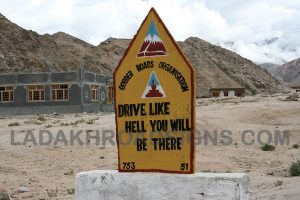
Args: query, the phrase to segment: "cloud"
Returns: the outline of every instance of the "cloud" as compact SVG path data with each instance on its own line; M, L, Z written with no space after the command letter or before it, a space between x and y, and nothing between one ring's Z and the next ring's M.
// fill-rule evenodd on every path
M215 44L219 44L236 52L256 62L268 62L281 63L300 57L299 40L297 36L300 31L300 26L298 20L300 16L300 2L292 0L254 0L250 1L238 0L228 0L224 1L216 0L132 0L84 0L17 0L13 1L9 0L0 0L0 12L14 22L26 29L31 29L41 34L49 33L51 34L60 31L68 33L95 45L109 37L124 38L132 38L136 32L148 11L151 7L155 7L161 17L176 40L183 40L191 36L199 37ZM279 38L271 43L263 42L276 37Z
M241 55L250 59L258 63L270 62L278 64L282 64L287 61L300 57L300 50L299 46L300 42L297 38L297 35L300 31L300 26L298 22L300 15L300 2L294 2L292 5L290 0L284 1L257 1L256 0L236 5L234 10L236 11L231 13L233 14L228 13L228 9L224 10L223 16L226 16L226 21L230 24L230 28L223 32L224 37L215 38L215 41L225 47L235 51ZM234 43L229 45L225 42L234 40ZM273 38L277 38L276 40L272 41Z
M9 0L2 0L0 3L0 11L10 19L23 27L27 29L32 29L42 34L47 33L54 33L58 31L64 31L81 38L91 43L96 44L110 37L123 37L132 38L145 16L152 6L155 7L177 40L183 40L190 36L197 36L202 31L206 31L228 27L222 16L216 11L208 9L202 1L170 0L161 1L159 0L147 0L149 1L133 0L129 1L125 0L107 0L97 1L91 0L87 1L75 0L46 0L42 1L38 0L17 0L17 3L13 3Z

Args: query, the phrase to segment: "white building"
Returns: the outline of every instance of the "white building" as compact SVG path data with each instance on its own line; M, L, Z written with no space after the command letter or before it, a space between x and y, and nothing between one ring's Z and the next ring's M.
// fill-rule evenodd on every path
M209 91L209 96L212 97L236 97L234 96L240 97L244 97L246 94L245 88L210 88Z
M298 85L294 85L289 88L291 88L293 93L298 94L300 94L300 84Z

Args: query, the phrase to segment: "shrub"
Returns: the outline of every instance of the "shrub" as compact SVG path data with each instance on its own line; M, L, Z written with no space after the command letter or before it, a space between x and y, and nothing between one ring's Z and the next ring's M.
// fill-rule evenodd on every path
M52 126L53 125L49 124L44 127L48 128L51 128Z
M283 181L281 180L277 180L274 185L277 186L281 186L283 183Z
M293 94L289 95L288 97L286 97L285 101L298 101L299 97L297 94Z
M276 147L274 145L268 144L263 145L261 148L263 151L271 151L275 150Z
M74 122L69 123L73 126L75 126L81 123L84 123L86 121L83 119L79 120L77 120Z
M39 115L38 118L39 121L46 121L45 117L43 115Z
M68 171L63 174L65 175L71 175L69 176L74 175L74 169L72 169L68 170Z
M72 124L68 123L65 123L63 122L59 125L64 126L68 126Z
M294 149L298 149L299 148L299 144L295 144L292 146Z
M254 96L257 94L256 90L251 90L251 95Z
M18 122L13 122L8 125L9 127L14 126L20 126L20 123Z
M68 195L69 194L71 195L75 193L75 188L67 188Z
M56 120L52 122L52 124L56 124L60 123L60 120Z
M293 162L290 167L289 171L291 176L300 176L300 162L298 159L297 162Z
M47 193L50 198L55 197L57 197L58 191L57 187L55 190L50 190L46 189L46 191Z

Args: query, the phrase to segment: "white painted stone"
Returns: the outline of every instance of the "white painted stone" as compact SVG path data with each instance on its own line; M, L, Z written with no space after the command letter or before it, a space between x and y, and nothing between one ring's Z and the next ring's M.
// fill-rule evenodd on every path
M234 97L235 95L235 91L233 90L229 90L228 95L230 97Z
M114 170L97 170L95 171L83 172L76 174L76 180L75 199L78 200L176 200L174 199L183 200L249 200L249 189L250 181L247 175L242 173L198 173L189 175L181 174L149 173L120 173Z
M224 91L222 89L219 94L219 97L224 97Z

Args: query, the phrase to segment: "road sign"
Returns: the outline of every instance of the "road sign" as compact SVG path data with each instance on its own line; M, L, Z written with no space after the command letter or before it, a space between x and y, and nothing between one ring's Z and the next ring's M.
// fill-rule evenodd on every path
M115 107L116 122L118 149L118 168L120 172L158 172L181 173L194 173L195 168L194 159L195 98L194 70L167 29L155 10L152 8L143 22L124 55L114 73Z

